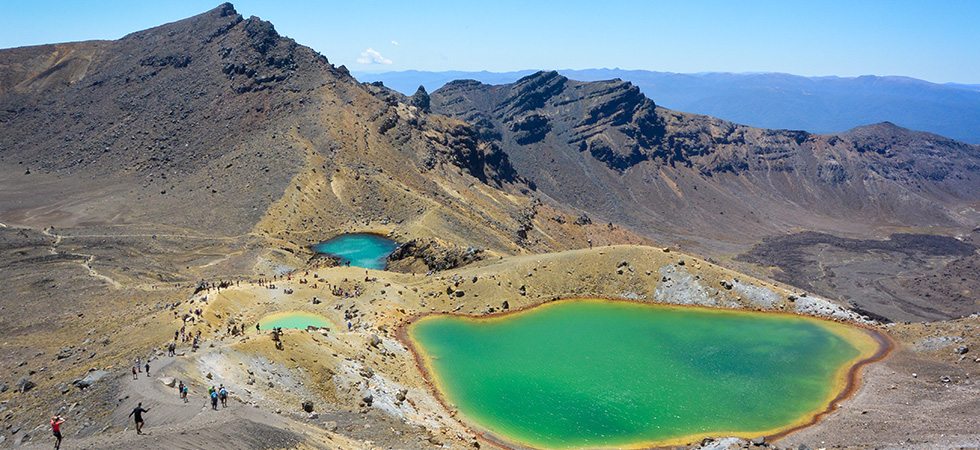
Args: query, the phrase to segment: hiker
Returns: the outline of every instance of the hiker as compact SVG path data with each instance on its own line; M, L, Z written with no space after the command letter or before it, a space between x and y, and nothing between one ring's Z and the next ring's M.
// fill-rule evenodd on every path
M144 422L141 414L149 411L148 407L147 409L142 408L142 403L140 402L137 407L133 409L129 416L133 416L135 422L137 435L143 434L142 429Z
M183 394L185 385L184 384L182 381L179 381L177 387L179 398L183 399L184 398Z
M135 365L137 369L138 372L141 371L141 359L140 357L136 357L135 360Z
M150 377L150 365L148 360L145 364L145 372L147 377Z
M60 449L60 447L62 440L62 435L60 431L60 427L66 420L59 415L54 415L51 419L50 423L53 435L55 437L56 441L54 448L56 450Z
M212 408L213 410L217 410L218 399L218 395L217 391L214 390L213 385L210 391L210 396Z
M137 367L135 366L131 367L133 380L138 380L137 369Z
M183 385L181 392L181 396L184 402L184 403L188 403L188 395L189 389L187 385Z
M255 328L257 332L260 331L260 324L258 323L256 323Z
M228 392L226 388L222 385L221 385L218 392L220 401L221 401L222 407L222 408L227 407L227 402Z

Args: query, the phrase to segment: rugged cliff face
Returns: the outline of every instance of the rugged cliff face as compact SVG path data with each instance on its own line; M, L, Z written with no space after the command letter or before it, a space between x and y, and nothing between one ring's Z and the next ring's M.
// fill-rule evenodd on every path
M41 193L25 205L7 207L7 221L46 226L85 223L146 224L190 227L210 233L237 235L253 231L300 246L334 230L368 222L410 224L425 216L426 227L451 228L450 237L470 233L465 228L484 230L474 234L478 245L513 252L519 213L530 200L519 193L528 191L497 144L481 139L476 129L463 122L426 113L424 90L412 100L380 97L314 51L280 35L270 23L238 14L228 3L203 14L126 36L120 40L48 45L0 51L0 168L21 188ZM80 205L67 216L41 218L27 210L52 209L67 196ZM84 196L84 190L111 190L112 195ZM474 183L488 186L487 190L469 189ZM484 215L496 218L488 228ZM55 186L48 197L43 186Z
M932 134L909 131L887 123L858 128L838 135L815 135L800 131L759 129L658 107L632 84L620 81L576 82L553 72L541 72L507 85L492 86L472 81L454 81L431 94L432 110L479 125L483 137L497 140L521 173L537 186L543 194L598 216L622 221L651 233L707 241L745 242L798 227L854 232L880 225L926 226L971 224L975 219L961 209L980 200L980 149Z

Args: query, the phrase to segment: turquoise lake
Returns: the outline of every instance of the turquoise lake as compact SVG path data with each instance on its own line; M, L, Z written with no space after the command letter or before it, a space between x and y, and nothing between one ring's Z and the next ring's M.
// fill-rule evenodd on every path
M376 270L384 270L387 265L387 257L398 247L398 243L394 241L375 234L365 233L352 233L338 236L327 241L317 244L312 247L315 252L340 258L342 264L349 262L351 266L359 267Z

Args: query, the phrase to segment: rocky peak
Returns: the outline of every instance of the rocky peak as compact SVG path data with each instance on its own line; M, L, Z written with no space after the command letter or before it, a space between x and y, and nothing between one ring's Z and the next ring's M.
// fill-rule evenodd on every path
M420 110L424 112L430 112L430 97L423 85L420 85L416 92L410 97L409 104L416 107Z
M541 71L520 79L511 86L509 95L500 104L494 112L500 114L506 123L514 120L521 114L544 107L547 102L564 91L568 79L554 71L547 72Z
M125 35L121 40L152 40L164 37L178 37L193 35L199 36L203 41L209 41L225 32L244 19L237 11L231 3L223 3L217 7L203 13L170 23Z

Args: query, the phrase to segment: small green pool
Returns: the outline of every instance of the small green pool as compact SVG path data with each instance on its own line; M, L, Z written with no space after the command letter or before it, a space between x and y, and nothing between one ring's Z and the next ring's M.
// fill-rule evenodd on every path
M878 352L878 342L864 329L799 316L664 306L601 300L571 300L552 303L514 314L482 319L434 314L409 325L408 335L441 396L462 413L467 422L506 441L543 448L626 447L678 444L716 435L766 436L810 421L844 389L850 367Z
M258 321L262 330L269 330L273 328L296 329L306 330L308 326L332 328L332 323L325 317L316 314L299 311L290 311L286 312L275 313L264 317Z
M339 257L342 265L348 263L353 266L377 270L384 270L387 265L387 258L398 246L397 242L378 235L367 233L351 233L338 236L327 241L315 245L311 248L316 252Z

